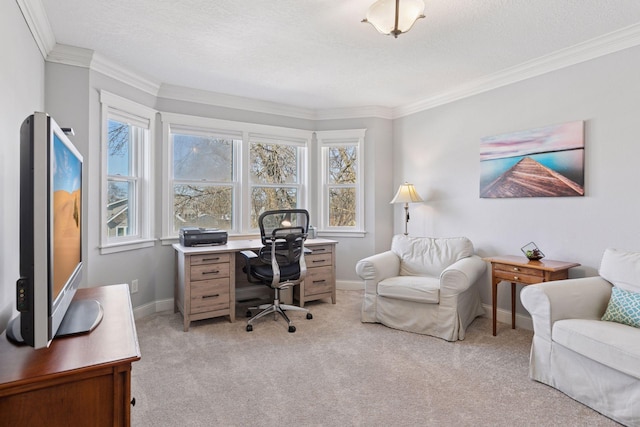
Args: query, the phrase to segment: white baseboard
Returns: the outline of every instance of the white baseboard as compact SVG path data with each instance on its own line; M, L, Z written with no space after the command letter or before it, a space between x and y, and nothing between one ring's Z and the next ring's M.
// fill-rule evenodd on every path
M174 306L174 300L172 298L152 302L133 308L134 319L139 319L155 313L170 310L172 310ZM359 281L336 281L336 289L345 290L363 290L363 283Z
M174 305L174 300L172 297L171 299L167 299L155 301L135 308L133 309L134 319L139 319L150 315L155 313L169 310L173 309Z
M361 281L336 281L336 289L343 290L363 290L364 288L364 283Z
M133 311L135 319L139 319L158 312L172 310L175 302L172 298L152 302L135 308ZM359 281L336 281L336 289L345 290L361 290L363 287L363 283ZM516 313L516 327L523 328L529 330L533 330L532 319L528 316ZM497 321L501 323L511 324L511 311L497 308ZM491 319L492 307L488 304L482 304L485 311L484 317Z
M533 330L533 326L531 318L528 316L516 313L516 327L525 329L529 330ZM497 322L504 323L511 325L512 320L511 311L499 308L498 307L496 318ZM485 317L492 319L492 306L488 304L483 304L483 308L485 309Z

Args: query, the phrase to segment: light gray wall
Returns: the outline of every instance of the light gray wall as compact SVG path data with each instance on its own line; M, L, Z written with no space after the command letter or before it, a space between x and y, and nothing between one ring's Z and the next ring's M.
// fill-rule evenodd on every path
M100 255L100 113L99 90L106 90L160 111L237 121L312 130L329 130L367 128L365 139L365 221L368 232L364 238L329 237L339 241L337 248L337 276L339 280L357 282L354 267L358 259L388 248L391 235L392 208L389 203L393 190L391 170L392 144L392 120L373 118L317 121L241 110L155 97L87 68L51 63L47 63L47 107L53 115L76 129L74 140L85 157L86 186L86 238L87 264L85 279L89 286L117 283L130 283L134 279L139 280L139 292L132 295L132 304L137 307L173 298L174 268L174 254L172 248L159 242L154 247L105 255ZM162 188L162 163L165 155L162 150L161 127L158 119L154 149L155 209L155 237L161 236ZM377 168L375 163L383 159L384 168ZM319 161L311 156L312 167Z
M409 177L427 200L426 204L411 204L410 234L432 236L469 236L481 256L521 254L520 247L533 240L550 259L580 262L582 267L570 270L571 277L596 275L604 248L611 247L640 251L640 201L638 194L640 148L638 126L640 115L640 48L636 47L396 120L394 124L394 141L397 154L394 170L396 182ZM483 137L575 120L585 120L585 197L513 199L479 199L479 141ZM500 307L510 308L507 286L499 289ZM481 293L483 302L491 304L489 274ZM401 232L401 212L396 212L396 232Z
M0 211L0 331L4 330L9 319L18 313L15 309L16 281L19 276L18 237L19 211L19 170L20 140L19 131L23 120L35 111L44 111L44 79L45 71L44 60L15 1L1 1L0 6L0 50L4 54L0 68L0 142L2 148L0 174L0 197L2 204Z
M82 252L83 266L81 287L91 286L93 282L89 281L91 269L91 260L89 247L86 243L91 230L89 219L93 213L90 208L95 204L95 193L92 189L92 172L95 168L94 163L89 155L90 144L88 139L89 129L88 99L89 83L88 69L79 67L57 64L45 62L45 110L60 126L73 128L75 135L69 135L70 140L83 156L82 210L84 214L83 220L83 243Z

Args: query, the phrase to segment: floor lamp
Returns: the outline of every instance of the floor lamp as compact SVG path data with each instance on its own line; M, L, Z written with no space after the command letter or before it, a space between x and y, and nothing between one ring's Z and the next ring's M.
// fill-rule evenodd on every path
M422 202L424 201L419 195L416 190L413 184L405 183L400 185L399 189L390 203L393 204L400 203L404 203L405 215L405 230L404 235L408 235L408 222L410 218L409 213L409 203Z

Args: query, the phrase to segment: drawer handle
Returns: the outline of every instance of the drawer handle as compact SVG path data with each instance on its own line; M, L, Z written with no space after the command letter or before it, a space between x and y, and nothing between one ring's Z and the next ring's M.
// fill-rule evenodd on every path
M315 280L311 283L317 284L315 283L323 283L327 281L323 279L321 280Z
M203 261L216 261L220 260L220 257L217 257L213 258L203 258Z
M212 274L219 274L220 271L218 270L214 270L216 271L205 271L202 273L203 275Z
M316 249L312 249L312 252L316 253L320 252L324 252L327 250L324 248L320 248Z
M514 267L513 270L514 271L520 271L518 267Z
M220 294L216 294L212 295L205 295L201 298L206 299L216 298L220 296Z
M313 260L312 263L322 263L327 261L323 259L322 259L318 260Z
M518 276L514 276L514 280L519 280L519 277Z

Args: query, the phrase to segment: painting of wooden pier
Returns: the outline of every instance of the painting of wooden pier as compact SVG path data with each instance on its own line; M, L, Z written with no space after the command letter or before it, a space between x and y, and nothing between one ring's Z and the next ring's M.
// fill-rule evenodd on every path
M498 136L483 138L481 143L480 198L544 197L563 197L584 196L584 125L582 121L577 121Z

